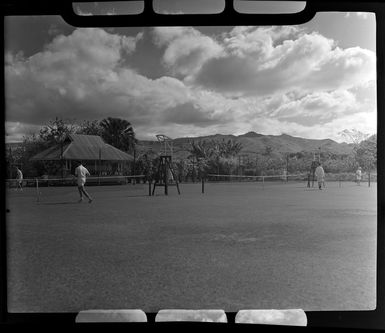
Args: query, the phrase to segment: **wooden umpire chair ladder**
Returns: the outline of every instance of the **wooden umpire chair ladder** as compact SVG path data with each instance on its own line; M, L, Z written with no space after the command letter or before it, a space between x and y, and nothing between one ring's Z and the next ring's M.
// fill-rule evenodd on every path
M321 154L319 151L318 160L317 162L315 153L313 153L313 160L311 164L310 170L308 176L308 180L307 187L310 187L310 180L311 182L311 187L314 187L315 177L315 170L320 162Z
M173 146L172 139L162 134L155 135L161 144L161 148L159 162L156 175L155 176L155 181L153 186L152 195L154 195L156 186L160 186L164 187L164 194L168 196L168 186L176 186L177 188L178 194L180 194L179 186L176 175L172 163Z

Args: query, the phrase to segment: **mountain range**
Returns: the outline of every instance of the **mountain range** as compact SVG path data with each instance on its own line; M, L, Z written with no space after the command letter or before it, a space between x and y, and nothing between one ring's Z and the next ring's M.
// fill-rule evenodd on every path
M201 141L205 140L226 141L231 140L236 143L240 143L243 147L240 154L249 154L262 153L266 151L266 147L270 147L272 152L280 154L304 152L318 152L319 150L324 153L330 153L338 155L343 155L350 154L353 148L353 144L343 143L339 143L330 139L317 140L291 136L286 134L276 135L265 135L254 132L250 132L240 135L228 135L218 134L206 136L177 138L173 139L173 152L175 158L186 158L189 154L188 149L191 141ZM160 144L157 140L151 141L142 140L138 142L138 151L144 151L151 149L155 152L160 152Z

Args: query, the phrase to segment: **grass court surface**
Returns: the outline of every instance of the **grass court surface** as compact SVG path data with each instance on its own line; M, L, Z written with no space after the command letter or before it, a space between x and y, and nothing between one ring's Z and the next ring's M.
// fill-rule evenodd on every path
M156 312L162 308L217 309L233 312L243 309L270 309L301 308L305 310L367 310L375 308L377 195L376 185L345 183L340 188L338 182L326 184L327 189L307 188L305 183L268 184L234 183L207 183L203 195L200 184L180 184L181 196L174 187L170 187L168 196L163 195L163 188L156 188L155 196L149 197L147 184L85 187L94 199L93 203L78 203L77 187L57 187L41 188L41 201L37 202L35 188L27 188L21 193L11 189L7 191L8 289L8 306L10 312L75 312L88 309L125 309L138 308L148 312Z

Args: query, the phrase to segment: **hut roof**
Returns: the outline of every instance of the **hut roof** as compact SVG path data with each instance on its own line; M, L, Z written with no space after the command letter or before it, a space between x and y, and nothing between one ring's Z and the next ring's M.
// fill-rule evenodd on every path
M30 159L33 160L61 160L61 151L63 151L63 159L68 160L97 160L120 161L133 160L132 156L104 142L100 136L92 135L69 134L63 143L63 147L59 144L51 147L37 154Z

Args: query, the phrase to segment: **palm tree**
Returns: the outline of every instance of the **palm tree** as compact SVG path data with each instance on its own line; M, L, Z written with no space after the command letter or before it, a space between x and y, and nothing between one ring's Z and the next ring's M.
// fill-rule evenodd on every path
M192 141L190 142L190 146L188 150L190 154L188 158L192 160L193 168L195 173L195 166L197 166L200 177L208 170L209 165L210 161L214 156L215 152L215 147L213 146L213 142L208 142L204 140L198 142Z
M225 140L221 140L223 141L219 143L219 148L221 156L226 157L233 157L237 155L242 149L243 147L242 143L238 142L234 142L233 140L229 139L226 143Z
M122 150L127 151L134 151L136 142L135 134L130 122L124 119L108 117L104 119L100 122L100 126L102 129L102 136L105 141L115 147Z
M192 157L197 159L199 158L203 158L207 159L211 157L213 153L213 148L211 144L206 142L205 140L201 141L197 141L199 142L192 141L190 142L190 146L188 150L190 154L189 158L190 157Z
M124 119L108 117L104 119L100 122L100 126L102 129L102 136L105 141L115 147L124 151L133 153L133 159L132 175L135 175L136 163L136 151L135 146L137 142L134 131L131 125L131 123Z

